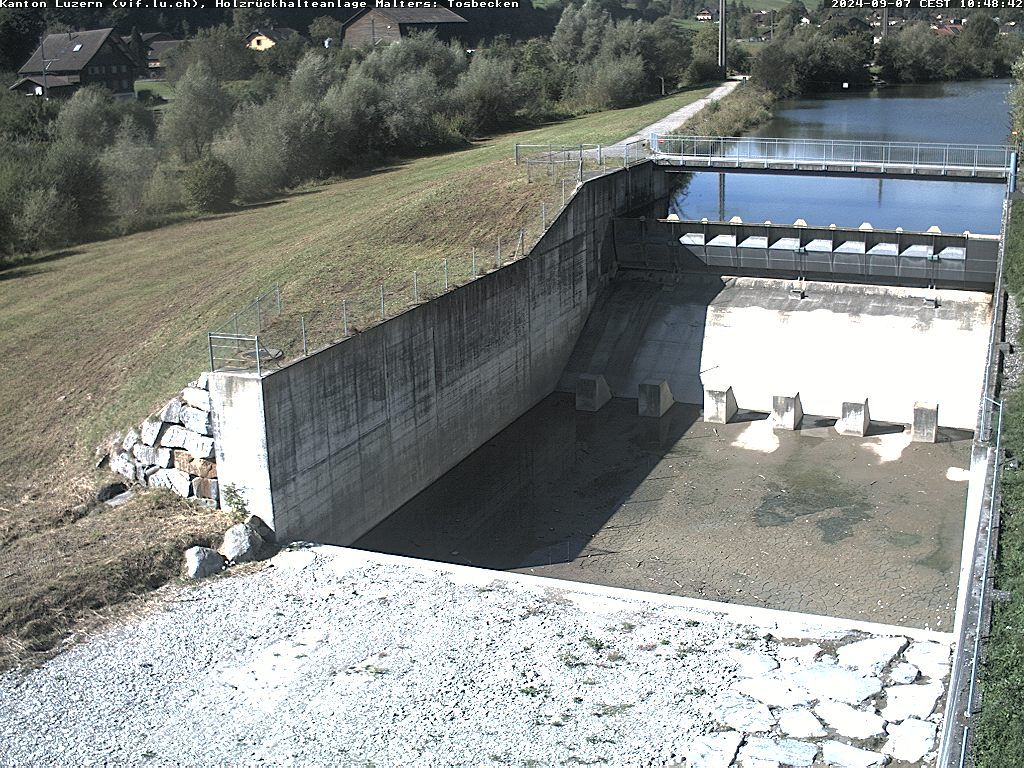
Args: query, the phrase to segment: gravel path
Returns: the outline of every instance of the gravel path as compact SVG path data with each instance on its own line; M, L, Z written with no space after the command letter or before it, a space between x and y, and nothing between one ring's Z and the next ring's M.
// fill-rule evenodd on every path
M165 590L159 609L96 637L29 673L0 676L0 765L354 765L401 766L601 764L619 766L699 765L777 765L759 759L785 753L807 762L852 744L863 750L898 750L899 728L923 729L930 745L948 665L949 648L942 635L900 630L866 661L859 649L836 650L853 642L848 623L800 629L797 615L762 611L760 626L689 607L677 598L628 599L591 594L595 590L542 579L448 566L433 566L326 546L282 552L259 572ZM909 692L933 700L923 709L895 714L894 683L916 679ZM856 722L842 721L853 709L825 699L846 697L857 705ZM884 724L891 732L866 735L863 720ZM812 735L786 738L811 723ZM771 618L796 622L783 630ZM836 731L861 730L849 739Z
M677 128L710 103L719 100L733 91L742 82L737 80L731 80L722 84L706 96L673 112L664 118L652 124L608 148L620 147L635 141L647 139L652 132L669 133Z

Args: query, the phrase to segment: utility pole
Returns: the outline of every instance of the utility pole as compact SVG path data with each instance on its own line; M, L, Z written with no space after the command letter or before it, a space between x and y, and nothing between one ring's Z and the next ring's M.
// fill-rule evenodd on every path
M727 30L726 7L726 0L720 0L719 5L719 39L718 66L724 78L727 72Z

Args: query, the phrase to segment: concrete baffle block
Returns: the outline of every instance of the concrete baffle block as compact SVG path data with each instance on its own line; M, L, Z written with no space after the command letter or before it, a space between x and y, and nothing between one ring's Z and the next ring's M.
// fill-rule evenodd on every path
M668 381L663 380L646 380L638 386L638 416L659 418L667 412L674 402Z
M803 418L803 413L800 394L790 395L773 396L773 407L771 417L773 429L782 429L794 431L799 429Z
M703 417L705 422L725 424L732 420L738 410L732 387L724 389L704 389L704 400Z
M915 402L914 409L911 436L912 442L926 442L933 443L937 441L938 425L938 405L933 403Z
M593 412L597 411L611 399L610 389L603 375L595 374L581 374L577 380L576 393L576 410Z
M870 428L870 416L868 400L861 401L842 402L841 418L835 424L836 431L841 435L865 436Z

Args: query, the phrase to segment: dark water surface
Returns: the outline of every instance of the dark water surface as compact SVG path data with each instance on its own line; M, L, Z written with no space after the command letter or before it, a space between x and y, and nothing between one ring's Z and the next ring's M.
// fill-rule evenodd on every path
M791 222L800 217L812 225L858 226L866 220L876 227L922 230L934 225L945 231L998 232L1004 188L1002 184L747 174L696 173L685 176L669 207L682 218L723 220L737 215L747 221ZM896 87L829 98L791 100L778 103L773 120L751 134L762 137L880 141L941 142L964 144L998 144L1006 142L1009 123L1007 102L1010 80L986 80L969 82Z

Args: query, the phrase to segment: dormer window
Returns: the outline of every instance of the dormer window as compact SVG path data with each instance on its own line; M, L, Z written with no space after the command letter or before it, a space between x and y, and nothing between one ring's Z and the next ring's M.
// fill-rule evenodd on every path
M76 44L73 48L73 52L77 52L81 50L83 46L82 44Z

